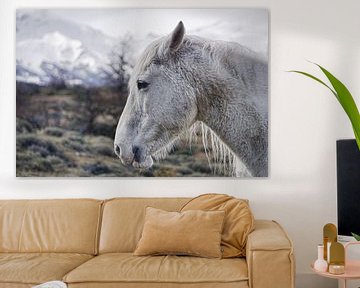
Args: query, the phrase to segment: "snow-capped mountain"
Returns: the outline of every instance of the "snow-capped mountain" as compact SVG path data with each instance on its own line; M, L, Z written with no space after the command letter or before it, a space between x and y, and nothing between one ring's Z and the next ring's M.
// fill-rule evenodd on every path
M180 19L180 15L170 16L160 27L157 21L144 22L143 27L134 24L135 10L117 11L96 10L97 14L71 10L56 11L49 9L19 9L16 16L16 76L18 81L34 83L44 85L58 81L71 85L100 86L111 80L116 81L116 73L111 72L110 63L117 64L113 52L126 58L126 73L130 73L132 67L140 54L150 42L171 32L177 22L173 19ZM240 18L239 22L228 19L209 18L205 17L200 24L186 26L187 34L200 36L211 39L218 39L238 42L263 55L267 58L267 22L254 20L249 22L249 18ZM152 19L148 13L154 13L146 11L144 15L148 15L145 19ZM114 17L114 12L118 13L119 17ZM184 11L178 12L183 16ZM259 22L263 25L254 25ZM101 27L99 30L93 27Z
M66 84L71 85L75 84L89 86L96 86L104 84L105 79L103 71L109 63L109 56L117 43L117 39L107 36L102 32L91 27L66 20L61 19L49 14L47 10L20 10L17 12L16 33L16 57L17 63L16 72L17 80L20 81L45 85L53 81L63 80Z

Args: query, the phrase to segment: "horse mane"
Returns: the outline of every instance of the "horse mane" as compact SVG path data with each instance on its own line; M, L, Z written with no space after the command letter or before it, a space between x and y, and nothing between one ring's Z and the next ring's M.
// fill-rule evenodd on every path
M214 174L221 174L234 177L249 177L251 174L242 162L236 155L217 135L213 130L204 123L200 121L196 121L189 129L185 130L182 134L155 153L154 157L157 161L163 159L176 148L182 139L189 143L190 150L194 143L197 143L200 137L209 166Z
M197 137L199 130L201 137L203 146L209 165L215 175L216 173L223 174L229 176L244 177L251 176L250 172L249 172L245 166L232 150L223 142L213 130L204 123L198 120L190 129L191 136L190 137L190 148L192 142L193 136Z

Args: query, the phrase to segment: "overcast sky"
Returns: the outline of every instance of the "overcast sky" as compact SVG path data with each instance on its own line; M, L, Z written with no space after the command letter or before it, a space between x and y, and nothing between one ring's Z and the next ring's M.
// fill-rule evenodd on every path
M181 20L183 21L188 34L192 34L213 39L218 39L230 41L235 41L267 56L268 48L268 11L265 9L252 8L228 9L124 9L115 8L111 9L52 9L48 12L57 17L88 25L104 32L104 33L113 37L120 37L129 32L140 38L152 33L160 36L168 34L176 25Z

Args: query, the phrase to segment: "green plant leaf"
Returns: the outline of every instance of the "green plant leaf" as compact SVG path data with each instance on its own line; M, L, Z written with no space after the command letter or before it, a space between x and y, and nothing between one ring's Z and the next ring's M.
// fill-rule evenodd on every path
M353 129L355 137L359 150L360 150L360 136L354 128Z
M287 72L291 72L301 74L306 76L320 83L329 89L334 94L337 99L338 97L338 96L334 90L329 86L321 80L318 78L306 72L295 70L291 70Z
M360 241L360 235L353 233L351 233L354 238L358 241Z
M358 144L360 140L359 135L360 137L360 115L355 102L351 94L344 84L323 67L317 64L316 64L322 71L327 77L334 88L338 96L338 100L347 114L352 124L356 139ZM359 148L360 150L360 145Z
M343 108L349 119L351 123L359 150L360 150L360 115L358 109L354 100L351 94L344 84L328 71L320 65L313 63L318 66L328 79L333 87L332 88L324 82L318 78L308 73L300 71L294 70L288 72L292 72L304 75L320 83L326 87L332 92L339 102Z

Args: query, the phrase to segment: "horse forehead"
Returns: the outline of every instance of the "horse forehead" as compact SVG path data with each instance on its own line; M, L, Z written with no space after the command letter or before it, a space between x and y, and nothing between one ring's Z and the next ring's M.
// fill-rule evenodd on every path
M160 64L164 62L169 63L170 58L175 57L175 54L169 53L166 48L168 39L169 38L165 36L158 39L149 44L141 54L138 59L137 63L135 67L135 71L140 73L145 71L152 64ZM185 36L182 46L181 52L182 58L187 56L191 52L193 48L199 48L200 51L205 47L203 39L192 36Z
M166 46L167 37L162 37L150 43L140 55L132 73L132 81L131 85L135 85L136 79L138 79L140 75L145 73L152 64L162 64L166 63L168 67L171 66L172 61L169 61L171 57L176 57L174 55L167 53ZM190 57L194 49L204 52L211 46L203 39L192 36L185 36L182 49L181 50L181 58L185 58ZM204 55L201 56L204 57Z
M140 56L139 56L137 64L135 67L136 72L144 72L150 65L155 60L161 56L159 51L163 40L162 38L159 39L154 41L148 45Z

